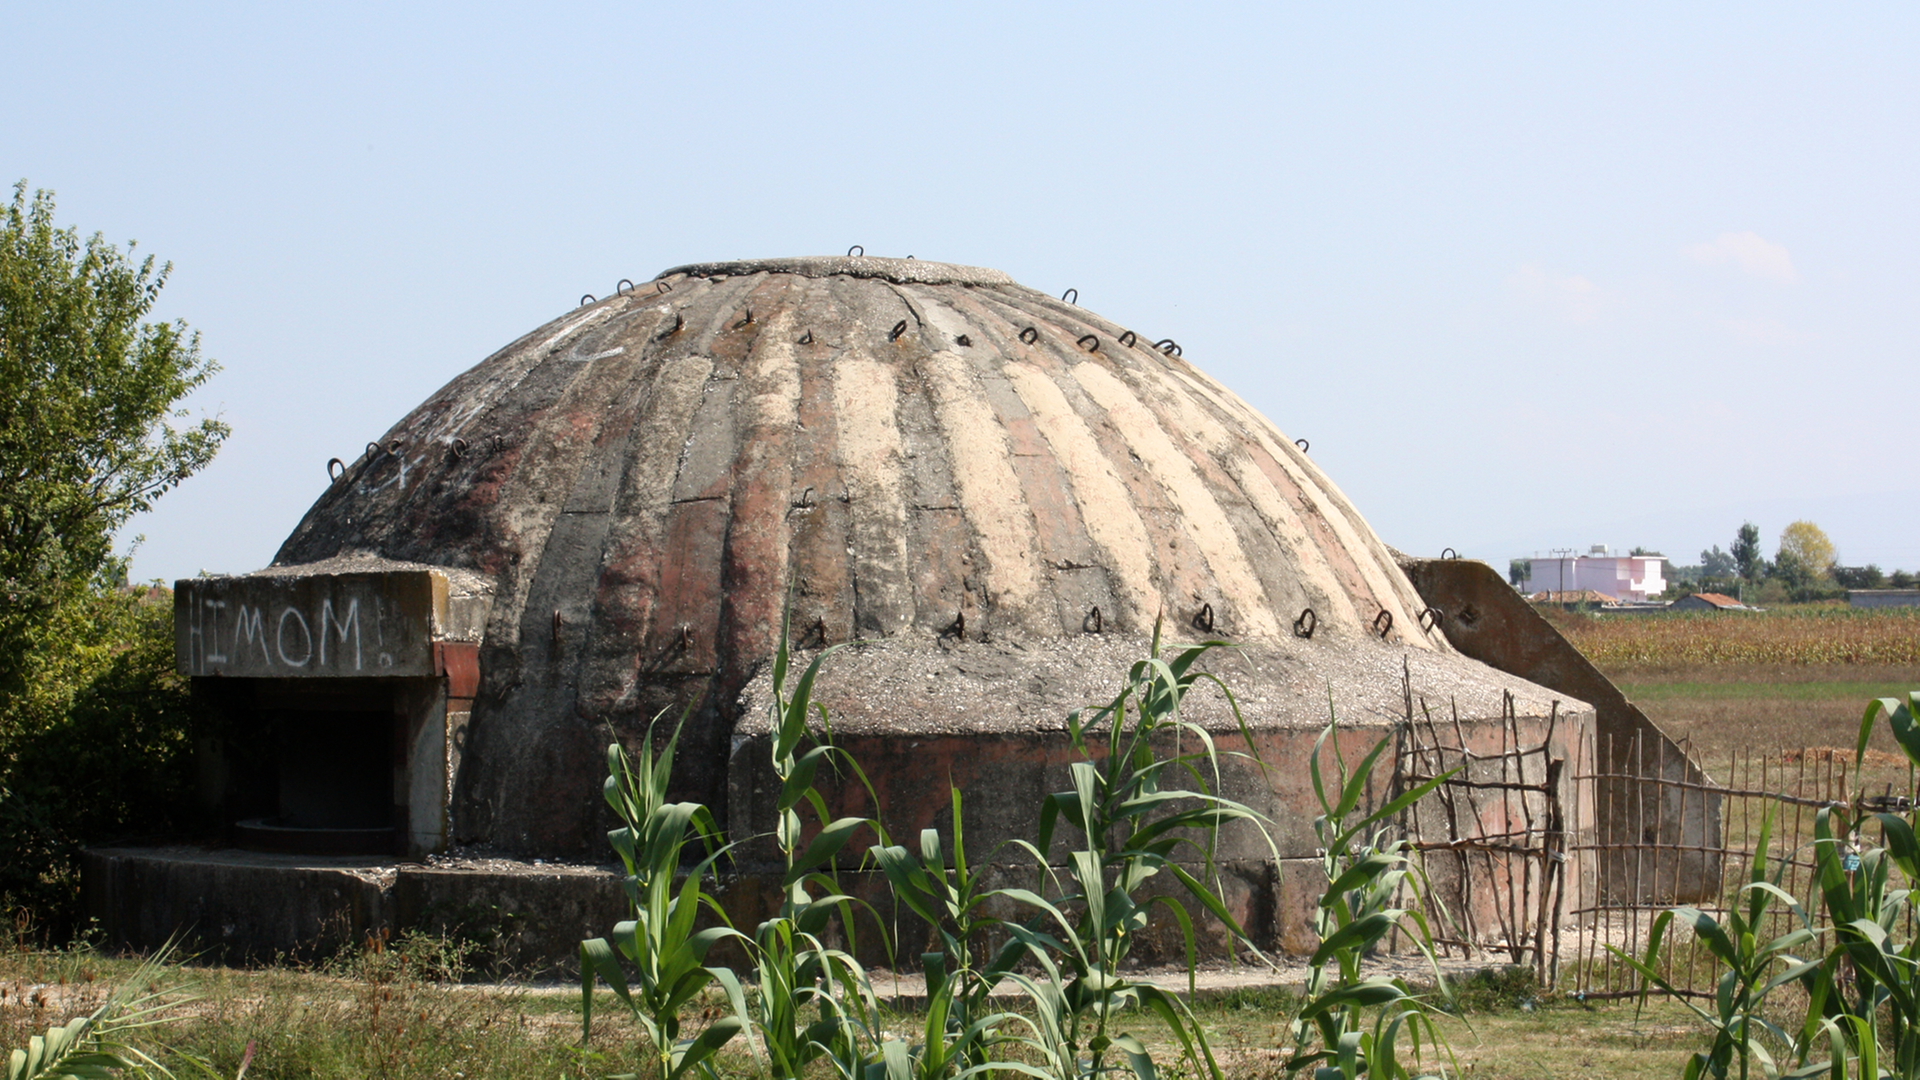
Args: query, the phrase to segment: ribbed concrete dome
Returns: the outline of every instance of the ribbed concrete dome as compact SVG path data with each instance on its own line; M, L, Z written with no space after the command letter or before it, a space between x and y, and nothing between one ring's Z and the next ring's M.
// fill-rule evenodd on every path
M491 577L496 593L481 659L483 680L457 813L461 835L528 850L596 844L592 783L607 720L630 731L663 706L701 700L687 752L687 793L718 802L740 694L774 646L785 583L795 581L795 636L807 647L860 639L908 646L1045 648L1149 634L1158 616L1184 636L1213 635L1290 652L1368 654L1398 671L1403 655L1455 662L1442 635L1421 629L1419 598L1364 520L1299 447L1171 347L987 270L908 260L807 258L686 266L566 314L462 374L399 423L320 498L277 555L277 566L358 554L469 569ZM1308 608L1315 628L1310 642L1294 634ZM1304 712L1324 716L1324 691Z

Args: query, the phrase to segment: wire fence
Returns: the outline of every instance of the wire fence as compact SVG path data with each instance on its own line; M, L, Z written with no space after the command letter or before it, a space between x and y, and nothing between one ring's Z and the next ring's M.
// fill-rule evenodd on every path
M1864 779L1851 752L1831 748L1773 751L1740 750L1712 763L1650 729L1627 738L1585 737L1555 713L1543 722L1517 717L1510 697L1496 737L1486 724L1462 725L1457 715L1438 721L1425 708L1415 712L1402 746L1402 782L1414 784L1457 768L1406 820L1407 840L1423 854L1426 885L1420 900L1442 956L1468 961L1532 965L1544 985L1587 1000L1633 996L1643 991L1640 977L1614 950L1642 957L1658 912L1683 904L1722 917L1751 877L1763 821L1771 823L1765 874L1817 917L1821 902L1812 848L1818 809L1910 810L1919 794L1912 768L1883 762ZM1711 997L1718 969L1677 920L1653 961L1681 995ZM1757 931L1768 938L1786 932L1803 916L1777 904Z

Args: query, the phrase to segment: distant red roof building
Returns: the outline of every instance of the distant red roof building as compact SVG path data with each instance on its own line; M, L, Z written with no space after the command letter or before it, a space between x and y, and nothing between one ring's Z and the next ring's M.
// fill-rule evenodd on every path
M1670 610L1752 610L1737 599L1716 593L1697 593L1674 601L1670 606Z

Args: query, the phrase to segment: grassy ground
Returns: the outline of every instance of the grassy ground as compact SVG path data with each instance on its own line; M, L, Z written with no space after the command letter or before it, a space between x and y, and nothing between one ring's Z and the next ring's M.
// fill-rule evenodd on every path
M170 968L158 982L175 990L172 1021L139 1040L183 1075L195 1075L189 1054L220 1076L235 1076L250 1043L255 1051L245 1075L252 1080L304 1077L437 1077L449 1080L604 1075L633 1070L640 1048L606 994L596 1007L595 1038L580 1049L577 990L559 987L464 986L428 977L447 972L391 955L366 954L326 968L258 970ZM1583 1005L1562 1000L1540 1000L1527 975L1510 973L1469 981L1462 994L1463 1015L1442 1022L1465 1076L1619 1078L1678 1074L1687 1053L1699 1045L1699 1032L1679 1006L1655 1002L1642 1014L1628 1004ZM21 1047L29 1035L92 1008L134 971L135 962L76 952L13 952L0 958L0 1041ZM1282 988L1256 987L1205 997L1196 1009L1230 1077L1280 1077L1293 998ZM1157 1037L1157 1021L1143 1014L1127 1026L1152 1044L1163 1067L1174 1065L1174 1050ZM745 1053L733 1053L722 1068L728 1077L758 1075ZM901 1016L898 1030L912 1029L912 1017ZM1167 1075L1192 1075L1176 1066Z
M1678 666L1661 670L1616 666L1606 673L1634 701L1676 739L1690 739L1712 762L1724 759L1731 750L1834 747L1852 751L1866 702L1874 697L1903 695L1920 687L1920 666L1758 665L1723 665ZM1894 754L1898 749L1882 723L1869 742L1870 749Z

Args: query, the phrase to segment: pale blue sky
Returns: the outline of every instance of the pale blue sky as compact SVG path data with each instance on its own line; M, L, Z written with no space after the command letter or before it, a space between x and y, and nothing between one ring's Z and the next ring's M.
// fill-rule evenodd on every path
M1433 5L1191 7L1171 5L574 5L535 15L504 7L57 5L13 2L0 17L0 177L56 190L62 220L174 261L163 314L188 319L226 369L194 403L235 427L221 458L139 521L138 578L261 567L325 485L328 457L350 458L443 382L588 294L692 260L845 251L994 266L1183 349L1311 451L1391 545L1495 560L1558 546L1649 545L1687 561L1752 517L1768 539L1799 515L1827 526L1845 562L1920 568L1920 478L1912 431L1920 391L1916 168L1920 163L1920 10L1909 6Z

